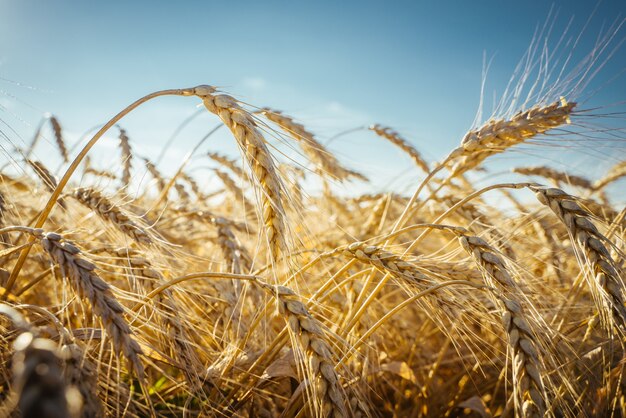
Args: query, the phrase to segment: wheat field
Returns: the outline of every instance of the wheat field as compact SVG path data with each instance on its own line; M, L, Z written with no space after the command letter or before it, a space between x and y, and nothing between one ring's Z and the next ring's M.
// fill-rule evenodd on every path
M97 417L101 416L216 417L533 417L626 416L625 347L626 318L624 181L626 160L608 162L601 176L591 177L539 160L508 168L512 181L498 182L483 176L491 161L524 147L593 148L600 134L610 131L609 150L623 156L625 119L609 107L589 107L584 100L588 78L603 61L596 58L614 38L607 36L579 67L553 81L543 70L540 89L524 69L491 116L472 127L453 150L438 162L424 158L427 144L416 144L378 121L347 133L381 147L396 147L421 176L412 193L389 190L353 195L339 191L337 185L367 184L368 178L338 157L302 122L282 111L242 101L211 85L158 91L139 99L103 125L88 141L68 143L60 116L45 115L29 144L8 150L0 181L0 415L28 417ZM181 96L185 106L201 105L238 146L239 155L222 155L203 139L171 172L136 152L132 134L126 131L123 118L145 103L165 96ZM89 152L97 142L117 137L116 161L106 168L94 163ZM33 157L44 132L49 132L58 154L48 162ZM211 166L201 174L188 169L192 156ZM277 151L276 142L286 145L298 158Z

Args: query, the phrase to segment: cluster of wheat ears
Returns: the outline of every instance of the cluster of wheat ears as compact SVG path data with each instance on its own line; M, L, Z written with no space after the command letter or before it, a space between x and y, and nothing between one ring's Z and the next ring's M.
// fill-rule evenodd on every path
M596 181L545 166L513 168L529 181L474 187L470 176L492 156L551 134L567 136L588 113L568 97L544 98L474 128L441 163L426 161L418 149L391 128L376 124L362 129L361 134L388 141L406 153L423 177L411 197L390 192L349 197L333 191L332 184L365 181L364 176L341 163L306 127L280 111L251 107L207 84L191 88L160 91L138 100L105 124L75 156L66 143L58 118L47 116L39 130L48 122L65 165L58 178L43 162L31 158L40 132L28 148L15 150L14 161L23 162L21 174L3 170L0 187L0 414L28 417L165 416L301 417L450 416L623 416L626 410L625 381L626 291L623 272L626 211L613 206L607 188L626 175L626 161L615 165ZM164 176L156 164L135 154L130 136L121 126L123 117L146 101L167 95L195 97L229 129L241 152L240 160L209 151L223 188L208 191L207 180L186 172L186 159L174 175ZM106 132L119 132L119 171L98 169L89 161L88 152ZM304 167L282 162L268 144L269 134L294 142L309 163ZM134 193L128 192L140 170L154 179ZM324 186L319 194L307 193L303 180L314 176ZM501 205L486 203L487 196L497 196ZM109 186L97 187L103 178Z

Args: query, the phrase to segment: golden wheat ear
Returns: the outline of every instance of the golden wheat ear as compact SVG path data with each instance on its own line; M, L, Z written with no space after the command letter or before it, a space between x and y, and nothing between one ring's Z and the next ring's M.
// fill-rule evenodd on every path
M232 132L240 148L256 182L261 191L260 195L260 210L264 225L271 258L276 262L281 254L289 254L286 236L287 221L283 203L285 190L270 152L251 114L243 109L233 97L221 94L216 94L216 89L211 86L201 86L194 89L194 94L200 97L208 111L217 115Z
M605 244L608 240L600 233L595 225L590 221L590 214L577 203L573 196L559 189L536 186L529 187L536 195L538 200L552 211L565 226L573 239L573 243L582 251L586 262L581 265L582 268L590 278L589 282L602 319L605 325L611 327L615 324L623 329L626 328L626 308L624 304L625 287L619 275L617 266L610 254Z
M121 179L123 186L128 187L130 183L131 179L132 161L133 156L132 151L130 144L130 139L124 129L120 127L119 130L119 145L121 153L121 158L122 166L123 170Z
M136 372L139 378L143 380L144 372L144 367L139 357L142 353L140 346L135 340L131 329L123 315L125 310L112 293L110 286L97 275L95 265L80 256L81 250L72 243L56 233L45 233L39 237L43 249L60 269L63 277L67 279L70 285L79 296L89 301L95 315L101 320L103 325L112 341L114 350L118 354L123 354L127 359L132 370Z

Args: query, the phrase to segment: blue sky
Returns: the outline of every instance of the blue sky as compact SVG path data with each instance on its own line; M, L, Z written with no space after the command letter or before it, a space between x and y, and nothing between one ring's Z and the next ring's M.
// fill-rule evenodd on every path
M596 5L589 1L548 2L448 1L373 2L369 1L262 2L66 1L0 0L0 117L11 129L3 128L15 142L28 142L43 112L51 112L58 116L69 136L75 137L111 116L138 97L155 90L213 83L251 104L285 110L313 129L322 141L340 131L354 126L379 122L397 128L431 160L437 160L457 144L471 125L478 107L484 54L493 61L487 79L488 96L501 92L537 28L544 23L553 6L556 13L554 40L573 16L572 36L578 34ZM411 161L394 148L363 132L336 140L331 147L347 165L379 177L372 187L379 188L390 182L411 183L419 173L411 172ZM195 111L196 99L166 98L145 106L122 123L141 152L153 157L182 120ZM626 14L625 1L603 1L585 32L578 50L589 52L602 29ZM182 134L172 153L172 160L179 159L216 121L210 117L200 118ZM623 75L593 97L589 105L625 101L626 79ZM597 77L604 81L626 69L626 51L623 47ZM236 154L225 132L213 142L216 150ZM110 162L102 145L101 164ZM45 145L36 155L46 162Z

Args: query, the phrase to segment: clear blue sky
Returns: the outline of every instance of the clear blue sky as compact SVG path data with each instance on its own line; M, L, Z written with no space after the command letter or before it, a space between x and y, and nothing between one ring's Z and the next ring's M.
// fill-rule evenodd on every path
M493 60L488 77L488 94L500 92L527 47L537 26L544 23L553 4L542 1L409 1L405 2L339 1L218 1L167 2L163 1L66 1L0 0L0 117L15 133L2 126L14 142L28 142L43 111L57 114L69 135L75 136L106 119L137 98L154 90L212 83L253 104L285 110L316 131L323 140L346 128L377 122L393 126L411 140L431 160L438 159L458 143L473 121L478 106L484 53ZM149 105L122 123L142 151L154 157L179 122L194 111L195 99L170 98ZM375 187L412 166L409 159L365 132L340 139L331 146L348 165L382 177ZM626 14L625 0L603 1L582 40L580 49L588 53L601 30ZM574 15L573 36L578 33L595 5L589 0L555 2L557 35ZM176 146L172 158L180 158L215 121L208 117L193 125ZM621 77L593 97L594 102L606 104L626 100L626 77ZM598 77L602 81L618 74L626 67L626 49L622 47Z

